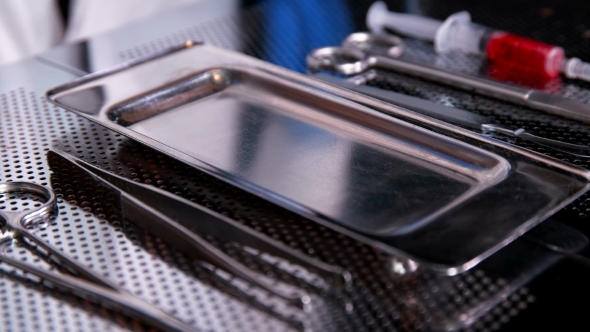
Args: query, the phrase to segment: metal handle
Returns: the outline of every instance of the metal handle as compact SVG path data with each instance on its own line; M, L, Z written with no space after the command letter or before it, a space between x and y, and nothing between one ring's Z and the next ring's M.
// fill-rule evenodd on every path
M39 204L42 205L23 211L0 210L0 215L10 227L21 227L24 229L28 222L40 218L47 216L56 209L56 197L52 190L44 186L29 182L6 182L4 183L0 183L0 194L6 195L12 192L26 192L39 195L45 198L45 202Z
M0 193L27 192L40 195L46 198L45 202L31 210L20 211L0 210L0 215L5 219L6 227L12 232L11 236L21 238L30 245L40 247L52 258L75 274L85 279L80 279L66 275L60 275L37 268L0 254L0 261L7 263L24 271L35 275L52 283L75 293L97 297L111 306L120 308L134 316L138 317L155 326L168 331L195 331L195 329L148 303L130 294L113 282L66 255L62 251L41 239L34 233L27 229L28 221L47 216L56 208L56 196L51 189L37 184L26 182L8 182L0 184Z
M314 50L308 54L306 59L307 65L311 72L316 72L322 70L326 70L335 71L347 75L351 75L361 73L371 66L364 60L365 56L364 52L358 50L342 48L343 47L325 47Z

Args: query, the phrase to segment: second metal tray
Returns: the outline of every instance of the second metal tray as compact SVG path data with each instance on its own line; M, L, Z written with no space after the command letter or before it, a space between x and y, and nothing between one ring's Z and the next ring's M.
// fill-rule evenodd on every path
M294 211L394 254L403 255L444 273L453 274L468 269L524 232L588 189L588 171L471 135L454 127L423 119L440 130L447 130L485 147L481 148L411 124L346 99L354 99L365 104L375 104L375 100L336 88L240 54L204 45L188 45L163 54L124 65L102 73L93 74L47 92L47 97L56 104L194 165L205 171ZM377 104L377 108L402 117L410 112L387 105Z

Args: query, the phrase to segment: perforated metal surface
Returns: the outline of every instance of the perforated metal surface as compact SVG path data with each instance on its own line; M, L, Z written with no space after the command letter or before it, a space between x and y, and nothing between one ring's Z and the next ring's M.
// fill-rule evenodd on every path
M369 247L251 195L133 141L44 102L38 89L16 86L0 93L0 182L24 180L49 186L59 194L58 215L38 230L42 237L74 258L119 284L132 293L185 321L205 330L226 331L277 331L302 329L305 325L315 331L371 331L375 330L426 331L457 321L471 309L493 298L495 303L467 330L474 331L498 330L536 299L526 288L503 294L505 280L487 277L485 271L476 270L454 277L436 276L421 270L398 276L400 265ZM231 244L209 237L210 241L247 265L281 281L308 290L315 304L313 312L303 313L239 280L219 276L195 260L184 256L152 234L121 219L116 205L109 203L108 197L92 190L94 184L59 160L46 158L45 153L49 148L62 149L119 175L164 189L228 216L322 261L349 269L354 279L354 288L336 297L321 293L305 281L264 262ZM151 43L118 50L121 60L135 58L191 39L203 40L265 59L298 71L304 71L304 57L311 48L338 44L348 33L359 29L367 4L361 4L349 17L327 16L331 9L329 3L308 15L311 20L330 17L323 25L314 25L315 37L307 40L282 39L278 33L271 34L263 23L273 7L258 5L239 15L192 27ZM63 293L0 263L0 330L139 330L148 328L141 323L72 295ZM491 116L500 123L520 125L540 135L587 144L588 127L582 124L395 74L383 72L371 85L417 96ZM3 242L3 253L61 274L33 250L25 250L23 242ZM580 100L590 100L583 84L553 92L571 95ZM477 59L454 60L463 71L478 70ZM583 197L569 208L583 219L587 198ZM416 48L426 62L432 59L427 46L417 42ZM300 9L295 4L279 7L288 13ZM354 309L348 314L341 302L349 299ZM586 168L587 162L570 160Z

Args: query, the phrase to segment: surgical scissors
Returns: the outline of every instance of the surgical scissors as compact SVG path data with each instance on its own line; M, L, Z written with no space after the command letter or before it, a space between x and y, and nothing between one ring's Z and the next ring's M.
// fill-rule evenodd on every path
M0 211L0 219L4 221L3 226L3 239L22 239L27 244L36 246L44 250L48 256L84 279L77 278L66 274L58 274L42 269L7 256L4 252L0 253L0 261L10 265L70 292L97 299L99 303L109 307L116 308L153 326L166 331L198 331L198 330L128 292L120 286L65 255L58 249L43 240L32 231L37 221L49 218L52 213L57 210L57 203L56 196L51 189L34 183L24 182L6 182L0 184L0 202L5 205ZM45 201L29 201L26 195L33 195L38 198L43 197ZM10 203L16 203L20 195L24 202L22 208Z
M423 64L412 63L406 60L397 59L403 54L405 46L401 38L391 35L377 35L364 32L358 32L350 35L344 40L341 47L329 47L313 50L307 57L307 65L311 72L323 69L332 70L347 75L358 74L370 68L378 68L394 71L462 89L467 91L471 91L497 99L511 102L566 117L590 123L590 104L579 102L572 99L550 94L537 90L504 83L489 79L468 75Z
M586 116L590 116L590 105L539 91L506 84L486 79L448 71L430 66L418 64L396 59L403 54L405 46L400 38L390 35L375 35L368 33L361 32L352 34L344 40L343 47L326 47L317 49L310 52L307 58L308 69L313 73L323 70L333 71L346 75L362 74L348 80L328 79L329 82L399 105L395 100L400 98L390 94L366 87L355 86L364 82L369 75L370 69L377 68L395 71L459 88L480 93L484 95L567 116L567 112L574 112ZM590 158L590 146L563 142L537 136L530 133L521 128L508 128L490 123L483 116L475 128L485 132L517 137L577 157ZM454 116L442 114L446 112L426 110L422 107L405 106L409 103L399 101L401 105L411 110L437 118L448 122ZM451 123L463 123L462 119L454 119ZM420 103L415 97L409 105ZM450 108L447 113L453 113Z

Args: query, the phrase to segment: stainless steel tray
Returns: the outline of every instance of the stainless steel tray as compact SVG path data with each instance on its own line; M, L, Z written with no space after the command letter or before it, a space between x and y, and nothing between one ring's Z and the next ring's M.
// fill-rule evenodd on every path
M585 170L472 134L467 131L289 71L243 55L209 46L187 43L187 45L82 78L47 92L47 99L58 105L191 164L200 169L307 217L394 254L407 257L438 271L452 275L470 268L586 191L590 174ZM399 119L406 119L432 129L428 130Z

